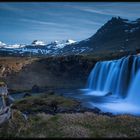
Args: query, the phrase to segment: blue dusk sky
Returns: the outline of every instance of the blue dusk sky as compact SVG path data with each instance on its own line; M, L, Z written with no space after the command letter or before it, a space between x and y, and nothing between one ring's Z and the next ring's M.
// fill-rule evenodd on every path
M106 22L115 16L119 16L130 20L134 20L140 17L140 2L82 2L10 2L0 2L0 41L3 41L4 43L11 44L19 43L24 44L29 44L36 39L45 41L49 43L50 42L56 40L61 40L72 39L78 41L89 38L91 36Z

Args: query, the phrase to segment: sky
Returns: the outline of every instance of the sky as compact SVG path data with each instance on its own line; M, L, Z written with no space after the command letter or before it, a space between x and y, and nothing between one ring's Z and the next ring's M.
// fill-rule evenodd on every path
M89 38L91 36L103 25L109 20L113 17L118 16L126 19L133 20L140 18L140 2L0 2L0 40L7 44L30 44L34 40L41 40L49 43L55 40L63 40L72 39L78 41Z

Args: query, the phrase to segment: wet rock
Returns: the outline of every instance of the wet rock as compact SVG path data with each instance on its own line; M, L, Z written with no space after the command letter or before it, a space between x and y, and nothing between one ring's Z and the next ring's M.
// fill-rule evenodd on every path
M140 49L136 49L136 53L140 53Z
M58 102L55 100L51 101L51 103L49 105L50 108L52 108L53 112L56 112L58 108Z
M105 95L108 96L112 95L112 92L109 92Z
M32 95L30 93L26 93L22 96L24 97L22 98L29 97Z
M37 93L40 92L40 89L38 85L34 85L31 90L33 93Z
M110 117L111 117L115 116L111 113L109 112L101 112L101 115L106 115Z

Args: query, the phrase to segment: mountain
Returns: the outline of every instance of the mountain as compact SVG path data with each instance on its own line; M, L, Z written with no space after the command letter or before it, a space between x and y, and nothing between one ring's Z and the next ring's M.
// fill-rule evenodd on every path
M31 44L25 45L23 45L19 44L21 45L16 44L12 45L6 45L5 43L1 42L0 43L0 55L4 55L4 56L8 55L17 56L27 56L31 55L40 56L45 55L49 56L58 55L58 51L62 50L66 45L74 44L77 41L72 40L68 40L56 41L52 42L49 44L46 43L42 41L38 40L34 40Z
M109 53L118 53L135 52L138 50L140 53L140 38L139 40L140 34L140 19L134 20L136 21L132 21L118 17L112 17L109 21L102 26L95 34L87 39L78 42L71 40L69 40L55 41L48 44L44 42L39 40L35 40L29 45L17 45L19 44L11 45L6 45L5 43L1 42L0 43L0 54L3 55L12 55L25 56L29 55L46 56L66 55L77 54L102 54L106 55Z
M35 39L32 43L32 45L36 45L34 46L38 45L43 46L47 44L42 41L36 40Z
M129 51L134 51L138 49L140 49L140 19L138 19L134 21L130 21L126 19L123 19L119 17L112 17L112 19L110 20L101 27L94 35L87 39L79 42L75 44L71 45L71 47L69 47L65 46L63 49L63 54L67 54L82 53L90 53L107 52L114 52L118 51L122 52Z
M6 46L6 44L0 41L0 48L2 48Z

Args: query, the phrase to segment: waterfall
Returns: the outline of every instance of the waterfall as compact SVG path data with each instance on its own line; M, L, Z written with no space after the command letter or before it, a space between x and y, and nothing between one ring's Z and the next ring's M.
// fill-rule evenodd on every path
M127 101L132 103L136 105L139 105L140 107L140 71L139 69L135 77L132 81L132 83L128 92L128 95L126 99Z
M105 92L107 95L108 93L119 97L123 98L127 97L127 95L132 93L133 88L129 91L128 91L131 84L136 84L138 89L138 79L136 82L132 83L134 80L137 72L140 68L140 56L136 55L132 55L134 56L130 56L124 57L118 60L106 61L101 62L97 62L90 74L88 80L87 84L87 88L93 91Z

